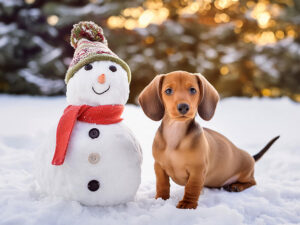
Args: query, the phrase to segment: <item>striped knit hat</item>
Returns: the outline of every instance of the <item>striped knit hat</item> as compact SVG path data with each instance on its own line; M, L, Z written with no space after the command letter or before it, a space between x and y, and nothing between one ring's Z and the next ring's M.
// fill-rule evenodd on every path
M69 67L66 74L65 80L66 84L80 68L89 63L96 61L111 61L117 63L124 68L127 73L129 83L131 80L131 74L129 66L121 59L114 53L108 48L107 41L104 36L102 28L93 22L88 22L84 21L74 25L71 34L71 45L75 50L73 58Z

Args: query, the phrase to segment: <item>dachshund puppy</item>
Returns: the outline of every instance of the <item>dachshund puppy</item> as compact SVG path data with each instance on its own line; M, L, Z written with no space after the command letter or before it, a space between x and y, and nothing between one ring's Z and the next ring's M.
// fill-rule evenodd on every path
M154 167L156 175L156 198L168 199L170 195L170 189L169 176L177 184L185 186L185 191L183 199L178 203L177 208L181 208L188 209L197 207L200 193L203 187L218 188L223 187L226 191L240 192L256 184L254 177L254 164L269 148L279 137L279 136L270 141L259 153L252 157L251 155L237 147L221 134L207 128L203 128L194 120L197 112L203 120L210 120L213 116L219 99L219 95L213 86L200 74L192 74L182 71L176 71L168 74L156 76L152 82L143 90L139 97L139 102L145 114L151 119L156 121L163 120L157 132L152 146L155 163Z

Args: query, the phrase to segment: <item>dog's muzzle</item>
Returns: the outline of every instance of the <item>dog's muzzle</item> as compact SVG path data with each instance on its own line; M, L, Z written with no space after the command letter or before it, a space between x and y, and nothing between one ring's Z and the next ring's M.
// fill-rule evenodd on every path
M189 110L189 105L184 103L181 103L177 105L177 110L178 110L180 114L185 115Z

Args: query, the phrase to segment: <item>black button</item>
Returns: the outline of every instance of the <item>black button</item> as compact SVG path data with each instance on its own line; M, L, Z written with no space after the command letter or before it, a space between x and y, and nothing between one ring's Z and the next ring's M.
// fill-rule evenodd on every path
M97 191L99 189L100 185L100 183L96 180L91 180L88 184L88 189L93 192Z
M93 139L98 138L100 134L99 130L96 128L92 128L89 132L89 136Z

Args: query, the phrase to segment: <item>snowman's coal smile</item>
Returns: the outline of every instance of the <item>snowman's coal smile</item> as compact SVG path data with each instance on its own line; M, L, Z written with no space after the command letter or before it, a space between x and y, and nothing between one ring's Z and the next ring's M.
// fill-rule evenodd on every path
M103 92L99 92L95 91L94 87L92 85L92 90L93 90L95 94L100 95L104 94L106 92L110 89L110 84L109 87L104 91Z

